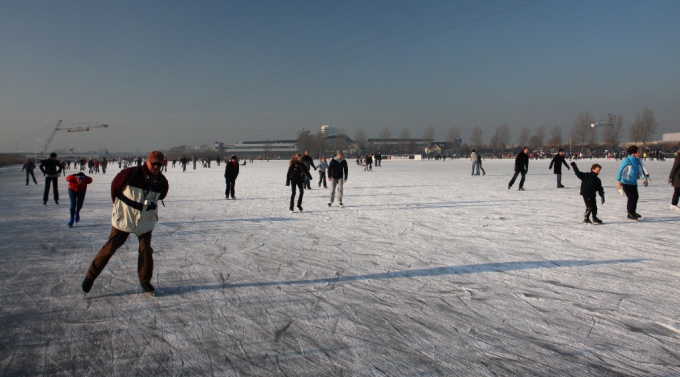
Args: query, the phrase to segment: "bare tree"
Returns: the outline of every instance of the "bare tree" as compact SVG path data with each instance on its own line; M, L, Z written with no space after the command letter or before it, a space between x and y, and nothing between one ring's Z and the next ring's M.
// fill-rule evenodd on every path
M302 129L299 133L298 131L298 136L296 140L296 144L298 151L303 152L301 151L309 150L312 146L313 148L313 139L308 130L307 130Z
M354 142L362 153L366 149L368 140L367 137L366 131L362 129L357 129L355 132Z
M460 139L460 130L459 128L455 126L451 126L448 131L447 134L445 141L449 143L454 144Z
M501 155L503 154L506 146L510 143L511 139L511 132L507 124L502 124L497 128L494 137L491 139L495 142L493 143L495 147L499 147L501 150Z
M479 147L483 146L483 131L481 127L477 126L475 126L472 130L470 140L470 145L475 148L479 148Z
M535 132L530 138L528 143L532 149L539 149L543 146L544 142L545 132L545 127L539 127Z
M435 131L434 127L428 127L424 129L423 134L423 139L427 140L431 143L434 139Z
M434 127L429 126L431 127L426 127L423 132L423 139L428 141L424 151L425 152L429 151L430 146L431 147L434 140L435 131Z
M581 151L582 153L586 144L592 137L591 135L593 131L591 124L594 123L592 116L586 111L581 111L578 115L576 119L573 124L572 133L572 138L577 144L581 146Z
M406 149L408 153L408 148L408 147L410 143L411 135L410 131L408 128L404 128L400 134L399 139L400 153L404 153L404 149Z
M620 142L620 138L623 131L623 119L620 114L616 114L611 116L609 123L610 125L604 128L603 133L603 140L610 152L613 152Z
M447 132L447 133L445 141L451 145L451 152L453 152L453 150L457 150L460 144L460 130L459 128L455 126L451 126Z
M500 144L498 136L498 130L496 130L496 131L491 137L489 141L488 146L493 149L498 149L500 148Z
M530 131L527 127L523 127L520 132L518 136L518 143L520 148L522 148L527 145L530 135Z
M315 154L320 154L326 150L326 140L323 134L319 131L313 136L312 144L313 142L313 149Z
M657 126L657 122L652 111L646 107L642 112L637 114L634 122L631 128L631 137L635 143L636 142L641 141L644 146L651 136L656 130Z
M562 130L560 126L555 126L551 131L551 133L550 138L546 141L546 145L553 148L561 147L563 143L562 138Z
M186 145L180 145L182 146L177 146L170 148L166 154L169 156L174 156L172 157L178 156L178 157L183 155L186 153L188 149Z

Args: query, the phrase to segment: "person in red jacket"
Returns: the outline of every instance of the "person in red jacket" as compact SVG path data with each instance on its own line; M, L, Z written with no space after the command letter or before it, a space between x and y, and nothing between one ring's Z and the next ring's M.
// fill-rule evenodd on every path
M158 202L162 202L169 190L168 182L161 170L165 157L161 151L153 151L148 154L145 164L125 169L118 173L111 183L111 195L113 206L111 221L112 226L108 240L95 257L89 267L82 285L83 292L88 293L91 289L95 280L101 273L110 259L119 248L123 246L131 232L139 239L138 260L138 275L140 284L144 292L153 294L155 289L151 283L154 265L153 258L153 250L151 246L152 232L158 219Z
M67 176L66 179L68 182L68 190L70 201L70 219L68 223L69 229L74 225L74 220L76 224L80 221L80 217L79 213L82 208L87 188L87 185L93 182L92 178L87 176L82 172Z

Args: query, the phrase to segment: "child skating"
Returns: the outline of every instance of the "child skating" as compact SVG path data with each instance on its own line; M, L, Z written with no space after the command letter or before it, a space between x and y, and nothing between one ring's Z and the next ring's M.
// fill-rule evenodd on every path
M601 166L598 164L593 164L589 173L585 173L578 170L576 163L572 161L571 165L576 175L581 181L580 195L582 195L586 206L585 216L583 222L587 224L593 224L591 223L601 224L602 222L597 216L598 209L596 199L596 194L599 193L601 200L601 204L605 203L604 191L600 180L598 176L601 170ZM590 219L590 215L592 215L592 222Z

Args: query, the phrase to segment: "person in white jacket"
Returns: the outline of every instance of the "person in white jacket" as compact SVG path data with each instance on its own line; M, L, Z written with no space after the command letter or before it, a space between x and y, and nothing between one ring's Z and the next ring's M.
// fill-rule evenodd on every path
M95 280L103 270L112 256L126 241L131 232L139 238L138 276L143 292L153 293L154 287L150 284L153 272L153 250L151 246L151 235L158 218L158 201L162 201L166 197L169 187L168 182L161 172L164 160L163 154L158 151L152 151L147 157L146 162L142 165L122 170L112 181L111 192L113 202L112 221L112 228L107 242L100 250L90 265L82 285L82 289L85 293L89 292Z

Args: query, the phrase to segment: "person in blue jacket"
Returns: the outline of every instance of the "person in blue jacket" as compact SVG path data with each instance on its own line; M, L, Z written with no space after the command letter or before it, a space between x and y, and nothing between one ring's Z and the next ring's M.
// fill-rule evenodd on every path
M627 152L628 156L623 158L617 173L616 184L617 190L622 191L627 198L627 205L628 219L633 220L639 220L642 216L636 212L637 208L637 204L639 197L637 183L639 178L643 178L643 186L647 187L649 176L640 159L641 152L638 147L633 145L628 147Z

